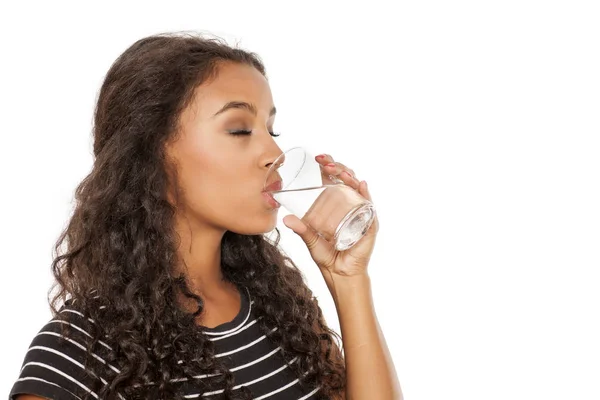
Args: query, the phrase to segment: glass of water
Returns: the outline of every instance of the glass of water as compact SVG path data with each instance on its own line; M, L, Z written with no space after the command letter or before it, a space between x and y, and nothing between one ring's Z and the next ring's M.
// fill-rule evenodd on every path
M274 207L281 205L311 227L323 238L334 245L339 252L348 249L361 239L371 225L375 217L375 209L373 203L362 196L353 188L343 183L340 179L328 174L305 147L294 147L281 154L273 163L268 172L264 187L265 194Z

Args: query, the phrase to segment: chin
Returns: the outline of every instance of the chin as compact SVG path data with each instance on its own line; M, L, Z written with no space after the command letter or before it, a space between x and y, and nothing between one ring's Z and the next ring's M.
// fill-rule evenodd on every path
M273 215L273 217L272 221L258 228L256 234L263 234L271 232L276 228L277 224L277 214L276 211Z
M271 232L276 228L277 224L277 210L273 210L270 214L268 214L262 218L255 218L250 222L242 226L238 226L227 229L236 233L246 235L256 235L263 234Z

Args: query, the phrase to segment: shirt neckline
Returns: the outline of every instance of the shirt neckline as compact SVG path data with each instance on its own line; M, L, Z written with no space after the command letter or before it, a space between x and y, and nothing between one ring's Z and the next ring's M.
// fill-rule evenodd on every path
M207 335L222 335L234 332L240 329L246 323L250 316L251 308L251 300L249 291L247 287L243 286L240 291L241 305L240 310L233 320L221 324L212 328L201 326L203 333Z

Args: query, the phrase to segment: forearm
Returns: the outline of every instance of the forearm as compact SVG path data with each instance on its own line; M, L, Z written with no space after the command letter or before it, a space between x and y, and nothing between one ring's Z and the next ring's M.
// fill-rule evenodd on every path
M403 398L397 375L387 345L376 316L373 303L370 279L368 275L358 277L333 279L332 292L340 323L345 358L347 379L346 400L399 400Z

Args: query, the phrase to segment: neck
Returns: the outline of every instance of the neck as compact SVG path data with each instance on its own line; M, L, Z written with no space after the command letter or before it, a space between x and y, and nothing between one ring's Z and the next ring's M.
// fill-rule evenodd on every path
M187 277L193 293L198 295L205 299L209 299L221 296L224 293L231 293L232 285L225 280L221 267L221 242L226 231L210 226L197 223L193 226L190 221L178 219L175 230L180 239L177 251L179 261L176 275L183 274Z

